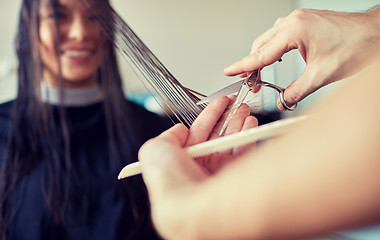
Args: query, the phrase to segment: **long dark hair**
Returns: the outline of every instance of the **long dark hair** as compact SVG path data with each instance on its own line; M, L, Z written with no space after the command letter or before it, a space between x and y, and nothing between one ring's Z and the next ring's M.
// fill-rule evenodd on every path
M16 192L16 186L25 186L26 177L41 161L45 161L47 170L42 180L42 189L53 218L57 225L65 225L65 213L70 203L69 193L72 186L80 183L70 157L70 140L67 128L65 107L59 107L59 117L62 131L58 134L53 121L53 108L41 101L39 89L42 77L42 64L39 51L39 8L41 0L23 0L20 14L16 45L17 54L19 62L18 69L18 94L13 104L8 144L5 151L0 176L0 239L5 238L8 226L21 203L22 193ZM133 149L137 148L131 144L138 144L138 133L134 124L136 123L129 111L129 105L125 100L113 42L109 40L109 50L98 73L99 85L103 88L104 100L103 104L107 127L110 157L110 168L114 173L125 164L125 159L134 158L136 154ZM132 184L126 184L119 190L129 198L135 219L135 231L143 231L148 218L146 213L149 208L148 200L144 202L140 198L147 199L146 192L141 181L137 181ZM64 148L64 157L58 154L58 148ZM50 0L54 9L58 0ZM60 77L61 93L63 90L62 77ZM63 136L63 147L62 140L57 140L57 135ZM118 146L118 142L123 145L122 151ZM59 35L57 30L57 40L59 45ZM55 21L58 30L58 21Z

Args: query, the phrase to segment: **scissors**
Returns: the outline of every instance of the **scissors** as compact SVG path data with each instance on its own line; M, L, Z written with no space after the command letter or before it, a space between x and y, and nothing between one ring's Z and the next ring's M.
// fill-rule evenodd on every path
M289 111L293 111L297 107L297 103L289 107L286 103L284 99L284 93L285 89L274 84L266 82L261 80L260 73L260 68L245 78L245 79L232 84L214 93L207 97L202 99L197 103L198 105L204 103L209 102L214 99L227 95L231 94L238 91L237 96L227 117L220 131L219 136L223 135L225 131L228 124L233 117L236 113L238 109L243 102L249 92L253 90L257 86L264 86L272 88L276 90L279 94L280 100L283 107Z

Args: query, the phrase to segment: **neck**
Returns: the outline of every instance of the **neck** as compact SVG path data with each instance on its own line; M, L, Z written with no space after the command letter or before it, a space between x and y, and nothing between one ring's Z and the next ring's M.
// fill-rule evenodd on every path
M73 80L69 80L62 77L63 85L64 88L80 88L89 87L97 85L97 79L96 74L86 78ZM43 74L43 80L46 85L54 87L58 87L60 86L60 82L58 76L48 71L44 71Z
M96 85L86 87L66 88L61 89L60 87L56 87L51 85L47 85L44 81L41 83L40 94L42 102L47 103L53 105L59 105L69 107L76 107L87 106L92 104L97 103L103 100L103 94L100 88Z

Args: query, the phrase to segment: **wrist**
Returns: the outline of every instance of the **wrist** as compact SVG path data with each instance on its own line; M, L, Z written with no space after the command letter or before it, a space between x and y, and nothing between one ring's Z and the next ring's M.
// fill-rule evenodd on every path
M364 24L366 27L364 28L366 33L367 38L366 36L367 47L370 48L371 56L369 56L369 59L372 59L374 57L378 57L380 53L380 47L379 49L380 41L380 5L377 5L369 10L368 12L362 13L365 15L365 19Z
M370 20L374 25L377 29L380 29L380 5L378 5L374 7L369 10L369 11L365 13L369 18Z

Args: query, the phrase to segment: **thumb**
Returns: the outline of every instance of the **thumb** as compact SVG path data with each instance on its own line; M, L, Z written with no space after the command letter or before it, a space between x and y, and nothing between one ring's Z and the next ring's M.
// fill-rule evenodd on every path
M307 66L304 71L299 78L293 81L284 91L284 100L287 106L291 107L299 102L309 95L317 90L321 87L318 80L317 71L314 71L312 67ZM277 106L279 110L283 111L287 110L283 106L280 100L280 97L278 97L277 102Z
M172 178L176 178L176 183L182 182L179 180L184 178L182 172L185 168L182 166L188 162L186 161L180 161L188 156L182 147L186 141L188 130L183 124L177 124L157 137L146 142L139 150L139 160L142 164L143 169L142 174L144 181L148 188L150 193L154 195L162 193L163 189L169 186L173 186ZM181 168L181 172L177 170ZM196 164L193 160L192 163Z
M165 131L155 138L151 139L143 144L139 151L138 159L142 162L149 162L149 165L162 164L163 161L157 162L156 160L155 162L156 156L162 156L168 149L173 148L182 148L187 140L188 133L188 129L182 124L176 124L176 125Z

